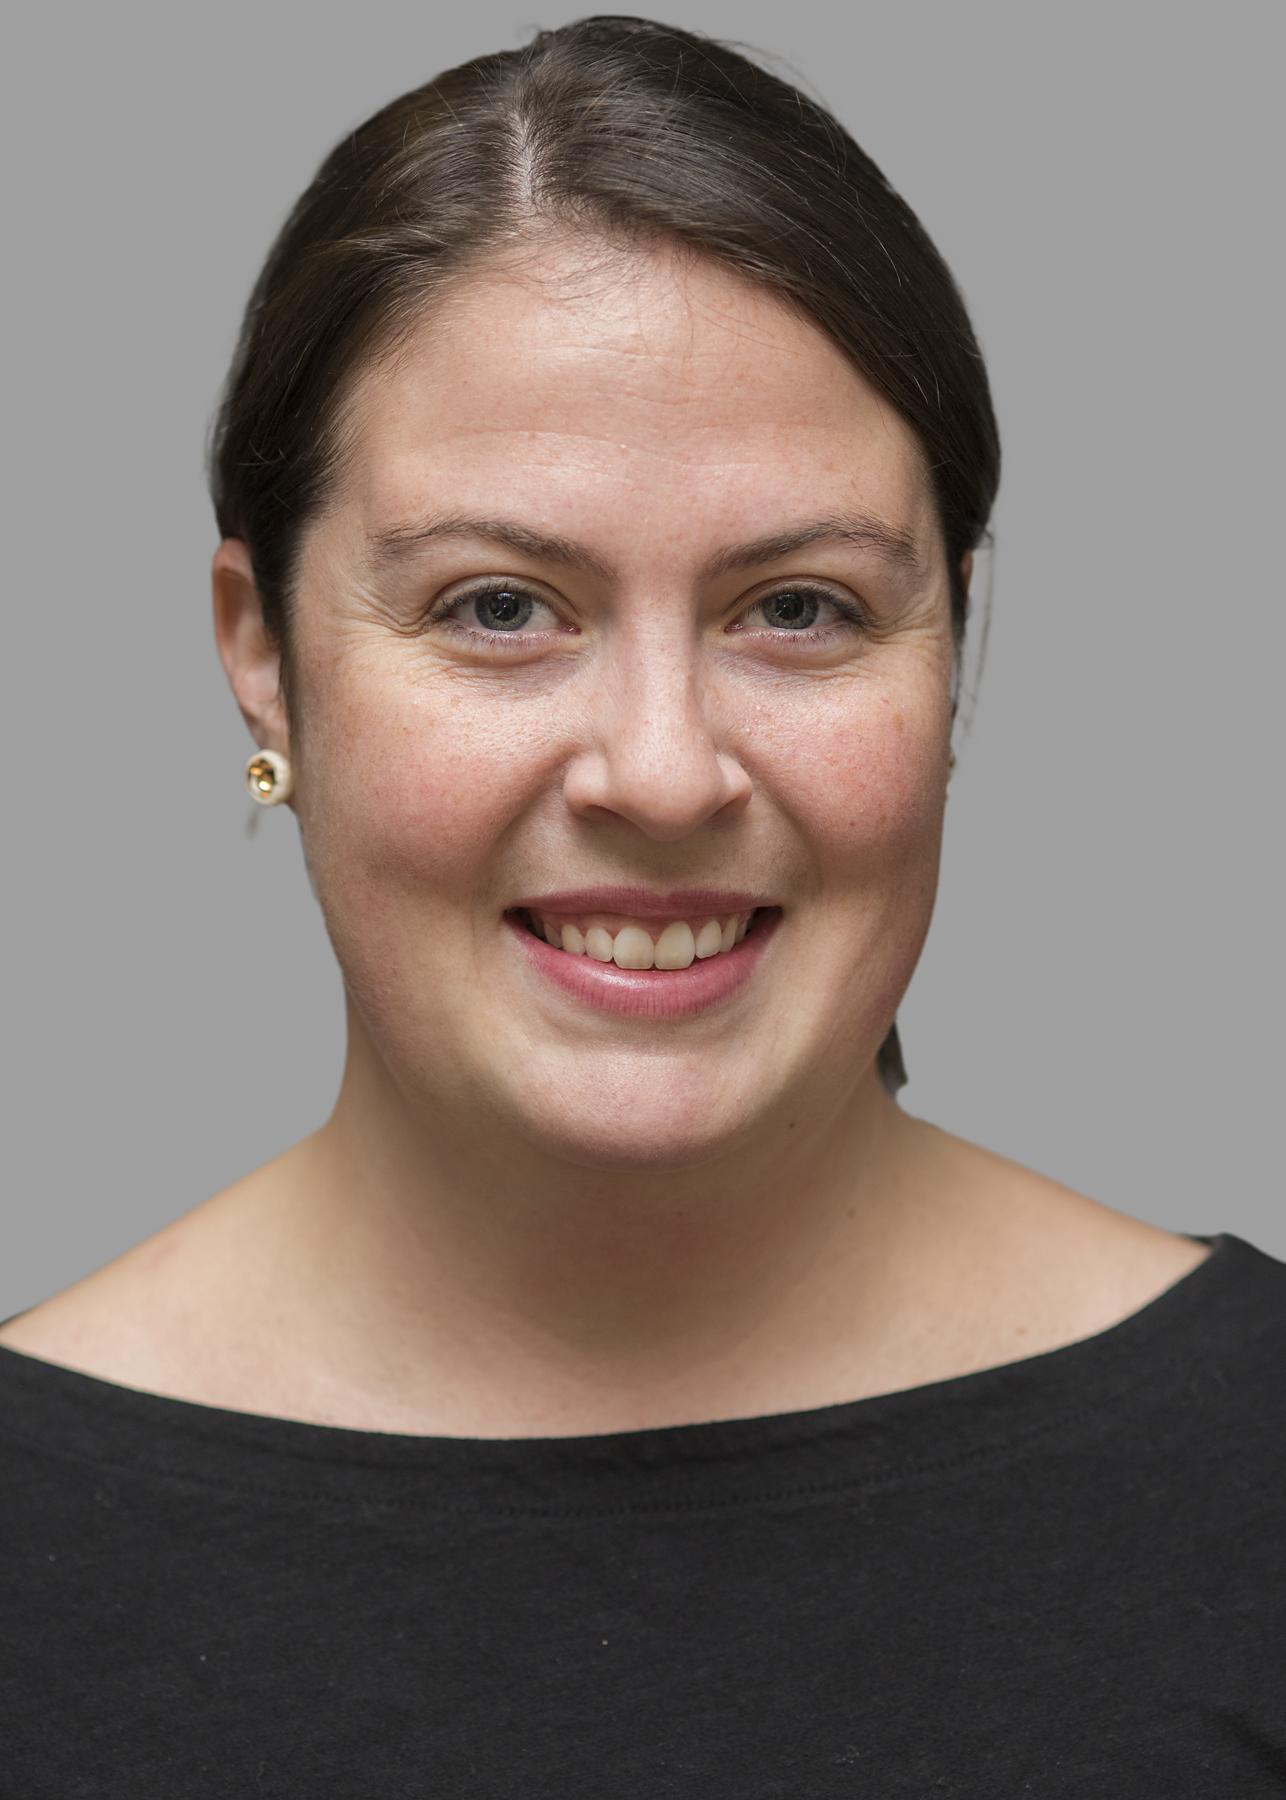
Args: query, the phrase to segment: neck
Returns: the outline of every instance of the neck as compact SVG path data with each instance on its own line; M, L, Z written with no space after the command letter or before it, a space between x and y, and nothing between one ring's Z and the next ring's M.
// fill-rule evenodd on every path
M889 1284L943 1231L941 1184L930 1177L932 1128L902 1113L873 1065L848 1090L774 1121L695 1167L592 1167L546 1153L456 1109L416 1107L397 1089L351 1018L349 1052L340 1093L328 1123L296 1147L283 1191L281 1266L291 1268L291 1332L310 1361L329 1360L335 1384L382 1400L425 1430L488 1436L559 1435L816 1404L818 1375L886 1333Z

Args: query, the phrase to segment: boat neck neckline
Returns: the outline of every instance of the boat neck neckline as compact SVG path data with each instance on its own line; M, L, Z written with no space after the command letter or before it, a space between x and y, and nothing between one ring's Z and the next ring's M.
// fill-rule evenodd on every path
M385 1432L224 1408L122 1384L0 1344L0 1426L51 1451L112 1464L131 1473L350 1498L532 1509L677 1502L694 1486L711 1497L776 1486L785 1492L826 1474L848 1484L947 1465L957 1457L1035 1440L1079 1419L1104 1421L1168 1380L1181 1379L1194 1342L1234 1331L1247 1284L1285 1266L1233 1233L1180 1233L1210 1253L1136 1310L1098 1332L1034 1355L913 1387L805 1408L578 1435L487 1438Z

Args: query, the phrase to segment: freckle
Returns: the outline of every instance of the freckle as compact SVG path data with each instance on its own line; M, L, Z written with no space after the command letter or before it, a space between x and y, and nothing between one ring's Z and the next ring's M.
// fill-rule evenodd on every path
M902 732L905 728L904 716L899 713L895 713L892 721L895 729Z

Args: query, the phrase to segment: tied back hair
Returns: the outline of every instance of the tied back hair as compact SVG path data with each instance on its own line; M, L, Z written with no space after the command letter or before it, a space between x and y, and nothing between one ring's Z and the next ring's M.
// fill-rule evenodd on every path
M280 656L282 699L295 737L307 730L295 704L291 635L304 530L336 498L354 442L353 398L361 376L397 356L434 310L451 306L487 263L520 264L551 230L626 250L663 245L722 264L784 300L827 335L913 430L924 457L949 571L953 656L951 719L956 720L969 596L959 564L988 534L1000 473L1000 443L984 361L956 282L914 213L828 109L724 40L636 16L596 15L535 34L525 46L474 57L393 99L336 142L286 216L254 284L205 448L208 480L219 532L247 543L269 640ZM880 1074L893 1094L907 1079L895 1021L879 1051Z

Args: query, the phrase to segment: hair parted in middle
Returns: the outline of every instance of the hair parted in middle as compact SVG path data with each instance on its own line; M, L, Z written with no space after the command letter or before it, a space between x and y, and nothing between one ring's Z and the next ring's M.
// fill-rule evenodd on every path
M361 376L395 357L434 314L466 302L468 281L491 267L520 268L554 232L600 246L608 273L613 252L663 246L713 260L773 293L826 334L911 428L925 459L949 572L954 666L950 712L956 717L969 597L960 562L987 537L1000 475L1000 442L984 362L958 286L915 214L829 110L733 46L698 32L631 15L595 15L535 34L525 46L477 56L392 99L337 142L286 216L251 291L205 451L218 532L247 543L269 640L281 653L281 689L293 736L307 735L295 701L290 649L303 531L337 495L354 443L352 400ZM895 1023L879 1052L884 1080L895 1088L906 1080Z

